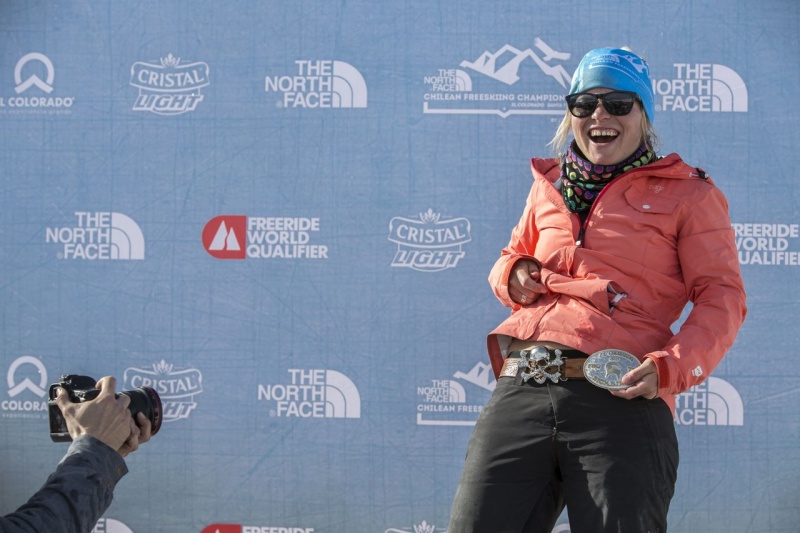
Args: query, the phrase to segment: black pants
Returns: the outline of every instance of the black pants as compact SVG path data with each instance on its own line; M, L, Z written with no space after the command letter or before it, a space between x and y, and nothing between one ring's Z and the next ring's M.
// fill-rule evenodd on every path
M678 446L670 408L661 400L621 399L585 381L574 380L553 384L521 383L520 378L502 377L481 414L469 442L465 466L452 509L448 533L550 533L566 504L572 533L665 533L667 513L677 476Z

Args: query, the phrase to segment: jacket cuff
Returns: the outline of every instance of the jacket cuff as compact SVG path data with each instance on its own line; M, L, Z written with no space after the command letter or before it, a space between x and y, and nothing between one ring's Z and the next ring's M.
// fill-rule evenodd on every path
M75 439L71 444L61 463L67 463L79 461L90 468L101 476L107 489L113 490L117 483L128 471L125 461L119 453L101 441L89 435L82 435Z
M662 398L672 397L670 362L669 355L663 352L659 353L651 353L644 356L654 361L656 367L658 382L657 398Z

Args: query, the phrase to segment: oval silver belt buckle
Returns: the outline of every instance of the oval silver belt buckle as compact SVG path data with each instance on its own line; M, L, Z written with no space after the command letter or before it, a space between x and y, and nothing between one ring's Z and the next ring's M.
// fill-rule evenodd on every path
M605 349L594 353L587 358L583 367L583 371L586 379L594 385L598 387L610 390L622 390L628 388L628 385L623 385L621 382L622 377L628 372L640 364L639 360L633 355L627 352L616 349Z

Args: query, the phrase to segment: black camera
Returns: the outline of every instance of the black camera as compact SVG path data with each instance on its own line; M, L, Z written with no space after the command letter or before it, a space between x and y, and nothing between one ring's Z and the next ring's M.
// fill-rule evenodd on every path
M71 403L79 403L91 400L97 397L100 392L96 387L96 380L88 376L74 375L62 375L58 383L50 384L48 408L51 439L56 442L64 442L72 440L62 413L56 402L57 392L59 387L68 392ZM130 397L130 402L128 408L135 421L137 413L142 412L149 420L151 424L151 435L155 435L160 428L162 420L162 404L159 396L155 390L150 387L141 387L133 390L117 393L116 396L125 395Z

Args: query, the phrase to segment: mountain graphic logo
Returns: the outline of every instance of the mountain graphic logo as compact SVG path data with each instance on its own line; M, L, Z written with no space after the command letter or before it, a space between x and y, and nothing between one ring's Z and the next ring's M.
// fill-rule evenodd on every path
M241 215L220 215L209 220L204 227L202 233L202 243L207 252L213 257L220 259L246 259L246 240L247 216Z
M242 526L239 524L213 524L206 527L202 530L202 533L242 533Z
M507 44L494 53L486 51L474 61L462 61L460 67L468 68L509 85L516 83L520 78L518 74L521 63L527 59L531 59L547 75L551 77L564 88L568 88L571 82L571 76L561 64L550 65L551 60L565 61L572 57L570 53L559 52L554 50L539 38L535 38L534 45L543 54L543 58L530 48L522 50Z
M478 386L489 391L493 391L496 385L496 381L491 366L485 363L479 362L467 373L456 371L453 376L454 378L463 380Z

